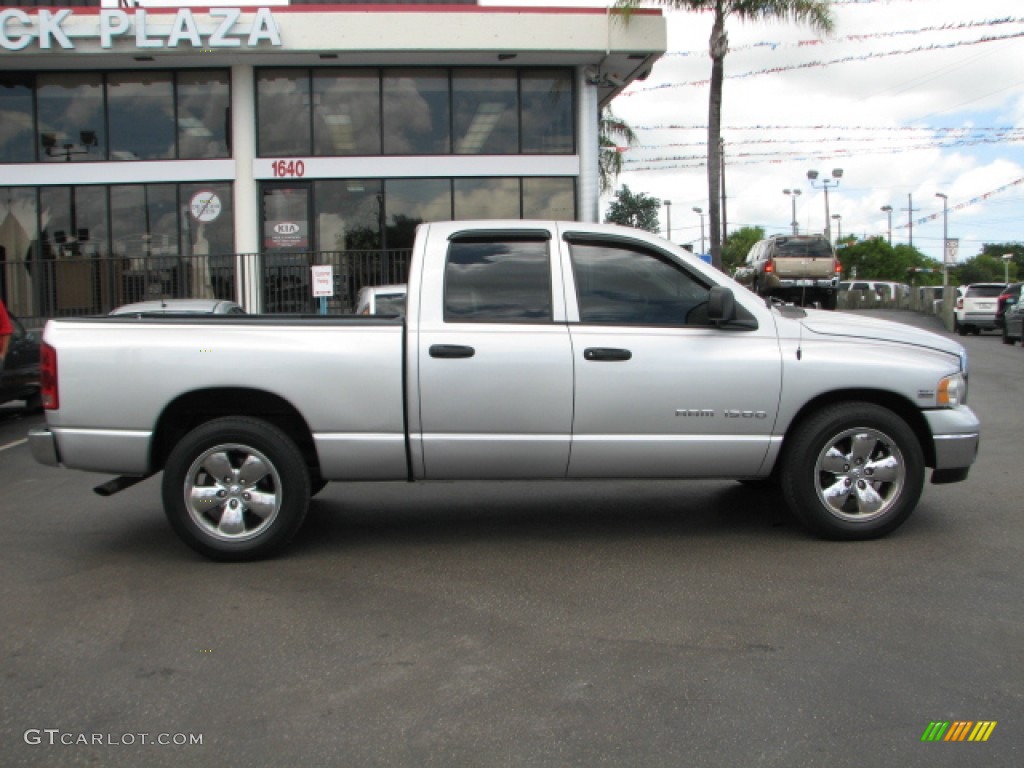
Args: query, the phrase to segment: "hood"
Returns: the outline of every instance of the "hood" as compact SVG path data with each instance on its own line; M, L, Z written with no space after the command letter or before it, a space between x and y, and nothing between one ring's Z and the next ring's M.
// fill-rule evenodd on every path
M908 325L858 314L819 310L806 310L806 317L798 320L808 332L815 334L885 341L922 347L948 353L955 356L962 356L963 348L958 342L935 333Z

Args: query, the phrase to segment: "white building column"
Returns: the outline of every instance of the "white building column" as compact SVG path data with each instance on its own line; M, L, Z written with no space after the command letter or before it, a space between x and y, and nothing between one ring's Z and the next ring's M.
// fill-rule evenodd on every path
M243 254L236 259L236 290L240 302L249 313L262 312L262 276L257 259L245 254L257 254L260 250L260 203L257 184L252 167L256 154L256 128L255 83L253 66L246 64L232 65L231 146L236 169L233 192L236 253Z
M578 182L579 209L578 214L580 220L584 222L599 222L600 175L599 170L599 112L597 88L589 83L584 73L585 67L576 67L576 84L578 95L577 116L577 150L580 166Z

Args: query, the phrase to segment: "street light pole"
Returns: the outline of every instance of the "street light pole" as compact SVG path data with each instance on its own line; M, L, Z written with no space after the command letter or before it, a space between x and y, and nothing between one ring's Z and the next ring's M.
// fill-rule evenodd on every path
M892 243L892 215L893 209L891 205L887 205L882 207L881 206L881 211L886 212L888 217L888 243L891 247Z
M1003 254L1001 258L1004 262L1004 282L1009 284L1009 265L1015 255L1011 253L1006 253L1008 254Z
M664 203L666 209L667 225L667 240L671 241L672 237L671 218L671 204L672 204L670 200L665 200Z
M816 170L808 170L807 177L813 188L824 188L825 208L825 234L830 243L832 243L828 191L830 186L837 187L843 174L843 169L837 168L832 170L832 179L826 178L821 180L820 185L815 183L819 175Z
M794 235L798 235L798 224L796 214L796 198L801 194L801 190L797 189L784 189L782 192L791 198L792 208L792 222L791 220L792 234Z
M948 285L948 276L947 255L949 246L948 237L948 198L946 194L942 193L936 193L936 197L943 199L943 249L942 253L943 273L943 284L944 290Z
M701 207L694 207L692 210L700 216L701 236L701 249L700 253L702 256L705 252L705 242L704 213Z
M841 220L842 217L841 214L834 214L830 217L837 221L837 234L836 245L838 245L842 239Z

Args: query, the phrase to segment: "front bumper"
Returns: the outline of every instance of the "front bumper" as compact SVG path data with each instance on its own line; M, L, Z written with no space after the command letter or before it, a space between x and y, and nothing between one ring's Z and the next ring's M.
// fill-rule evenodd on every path
M925 416L932 434L935 458L934 467L933 482L948 482L965 478L969 468L976 459L980 443L980 423L972 410L967 405L954 408L925 411Z

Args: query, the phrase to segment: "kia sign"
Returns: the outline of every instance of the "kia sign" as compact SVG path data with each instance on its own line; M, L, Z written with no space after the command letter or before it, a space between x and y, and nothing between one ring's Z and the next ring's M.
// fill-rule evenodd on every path
M308 250L308 237L307 226L304 222L286 221L267 221L264 226L265 247L269 250Z

